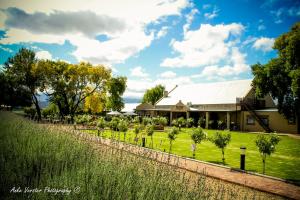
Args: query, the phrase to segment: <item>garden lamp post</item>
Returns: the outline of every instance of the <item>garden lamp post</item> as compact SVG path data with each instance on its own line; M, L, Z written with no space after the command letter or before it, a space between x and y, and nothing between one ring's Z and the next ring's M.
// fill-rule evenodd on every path
M245 170L245 157L246 147L242 146L243 147L240 147L241 152L240 159L240 168L241 170Z

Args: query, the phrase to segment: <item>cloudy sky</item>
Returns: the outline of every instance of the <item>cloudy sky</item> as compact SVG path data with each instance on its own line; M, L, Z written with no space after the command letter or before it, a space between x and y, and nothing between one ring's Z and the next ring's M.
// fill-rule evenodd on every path
M116 0L92 0L88 1L58 0L45 1L33 0L22 1L16 0L0 0L0 64L4 63L8 57L16 53L21 46L33 49L38 57L44 59L64 60L73 63L81 61L87 61L96 64L104 64L112 68L114 75L124 75L128 77L128 87L124 97L131 98L140 98L145 90L157 84L163 84L169 89L176 85L228 80L252 78L250 66L258 62L264 63L277 54L272 48L275 38L288 31L295 22L300 21L300 1L294 0L268 0L264 1L246 0L214 0L210 1L202 0L128 0L124 1Z

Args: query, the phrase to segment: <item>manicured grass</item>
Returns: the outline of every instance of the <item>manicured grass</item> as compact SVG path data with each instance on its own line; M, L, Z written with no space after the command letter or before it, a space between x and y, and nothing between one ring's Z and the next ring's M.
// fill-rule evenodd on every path
M269 157L267 157L266 166L266 175L274 176L277 177L300 183L300 139L287 136L280 136L280 141L276 148L276 152ZM262 173L262 162L261 157L255 144L255 141L257 134L253 133L231 132L231 141L225 151L226 166L227 165L234 168L240 168L240 147L243 146L247 147L246 154L246 170L259 173ZM222 161L221 156L221 150L217 148L214 144L209 141L205 141L197 146L196 159L209 162L221 164ZM176 140L173 142L172 153L182 156L188 157L192 157L192 152L191 147L192 141L190 137L191 128L182 128L182 129ZM154 140L154 149L169 152L169 141L167 137L167 127L164 132L160 131L155 131L153 138ZM133 140L135 136L132 130L128 130L126 137L126 142L136 144ZM111 130L105 130L102 137L111 137ZM205 130L208 134L208 136L212 136L217 130ZM150 147L151 137L146 137L147 142L146 146ZM123 140L123 132L119 135L122 142ZM97 131L86 131L95 135ZM138 145L141 145L141 139L140 137ZM138 136L141 137L141 132Z
M157 162L130 154L123 151L81 140L59 129L55 129L45 125L39 125L15 115L7 112L0 112L0 189L1 199L73 199L113 199L117 200L130 199L140 199L144 200L161 199L242 199L277 199L276 196L260 192L241 186L227 183L212 179L199 175L183 171L171 166L157 163ZM42 190L39 192L24 192L16 193L10 192L13 187L17 188L19 187L24 191L25 188ZM52 189L65 190L70 190L69 193L57 193L45 192L46 187Z

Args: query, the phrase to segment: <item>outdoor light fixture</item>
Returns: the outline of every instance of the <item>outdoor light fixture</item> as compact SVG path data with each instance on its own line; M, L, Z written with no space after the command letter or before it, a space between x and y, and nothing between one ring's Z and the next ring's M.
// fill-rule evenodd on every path
M241 152L240 159L240 168L241 170L245 170L245 159L246 147L242 146L243 147L240 147Z

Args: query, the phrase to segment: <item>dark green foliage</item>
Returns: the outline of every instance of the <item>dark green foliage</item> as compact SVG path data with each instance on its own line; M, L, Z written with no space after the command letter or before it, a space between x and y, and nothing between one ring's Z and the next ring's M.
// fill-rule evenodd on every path
M194 119L192 118L188 118L186 121L186 126L188 127L192 127L194 124Z
M271 94L273 98L278 100L278 108L279 112L283 114L286 118L293 120L297 118L298 122L298 132L300 132L300 63L300 24L298 21L292 28L290 32L284 34L277 38L274 44L274 49L278 51L278 57L271 59L267 64L263 65L259 63L251 66L254 77L253 81L253 85L255 89L257 96L262 97L267 94Z
M123 93L124 93L126 88L126 84L127 78L125 77L112 77L108 83L108 88L109 94L107 102L107 109L110 110L117 111L121 111L124 107L124 103L122 97Z
M165 89L165 87L161 85L158 85L153 88L146 90L146 91L143 97L142 102L143 103L148 103L154 105L157 101L163 97Z

